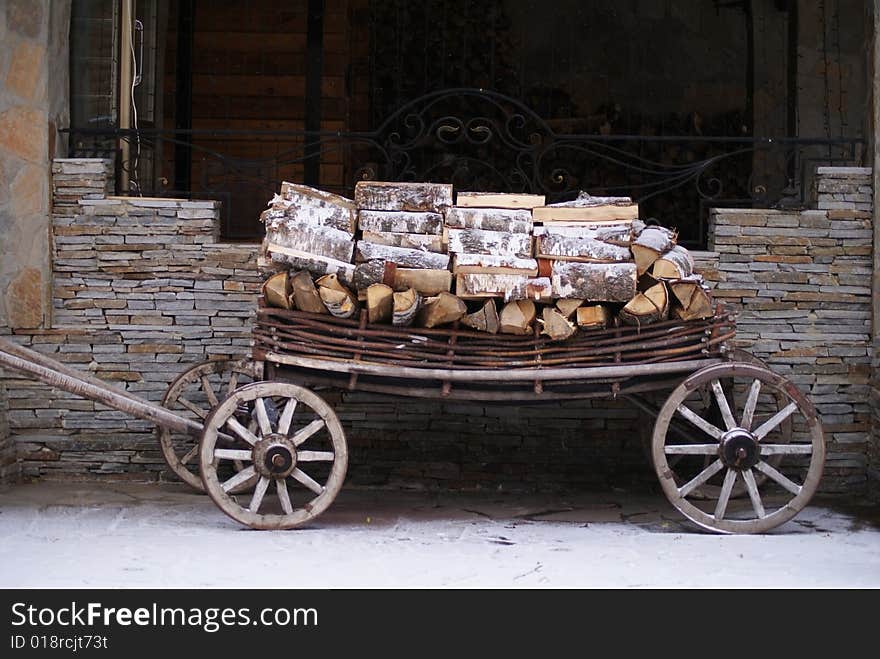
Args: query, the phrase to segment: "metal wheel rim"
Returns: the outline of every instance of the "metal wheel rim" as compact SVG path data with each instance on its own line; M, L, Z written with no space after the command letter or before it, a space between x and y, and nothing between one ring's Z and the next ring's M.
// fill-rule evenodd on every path
M717 533L761 533L776 527L791 519L805 507L818 487L824 465L825 452L824 435L814 407L804 395L785 379L769 370L746 363L736 362L708 367L688 377L672 392L660 411L655 426L652 441L652 457L656 473L667 498L677 510L700 527ZM682 494L682 490L691 483L681 487L675 482L675 475L668 465L665 443L669 422L691 390L706 382L734 376L742 376L759 380L772 388L783 391L795 406L795 411L804 417L811 441L803 445L811 448L809 468L797 494L777 510L764 516L746 520L724 519L723 509L719 520L687 501L688 493ZM739 474L735 480L746 479Z
M331 505L341 488L347 471L347 445L343 429L334 411L323 399L305 388L288 383L260 381L239 388L222 400L214 409L206 420L200 444L199 457L202 479L205 489L211 498L225 514L242 524L260 530L295 528L317 517ZM333 448L332 467L321 492L304 505L285 514L272 514L258 513L261 504L257 502L257 512L251 511L254 499L248 509L241 505L224 488L218 477L215 459L216 445L220 428L225 426L239 404L269 397L281 397L307 405L323 423ZM260 502L270 486L280 493L278 480L284 481L286 494L286 478L273 479L262 476L256 487L255 493L261 490ZM296 430L291 423L284 435L294 441L299 433L307 431L309 426ZM240 430L229 426L223 432L235 432L241 438ZM263 485L263 480L275 480ZM279 420L278 427L284 422Z
M161 401L162 406L171 409L176 409L174 405L188 385L200 382L202 377L227 371L254 379L254 364L248 360L212 359L192 366L183 372L170 384ZM194 440L193 450L178 454L175 450L173 433L166 428L158 427L157 437L164 460L174 475L191 487L201 492L205 490L198 469L198 442ZM253 484L244 483L238 491L245 489ZM211 410L205 410L203 420L209 415ZM229 380L224 377L224 384L228 386ZM187 465L191 465L196 470L192 470ZM228 395L229 390L222 395Z

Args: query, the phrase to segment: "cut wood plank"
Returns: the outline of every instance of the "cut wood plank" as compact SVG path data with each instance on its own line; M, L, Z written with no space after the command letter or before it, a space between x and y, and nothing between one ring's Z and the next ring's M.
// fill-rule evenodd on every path
M359 228L363 231L425 234L438 235L442 232L444 220L441 214L433 212L388 211L360 210L358 217Z
M627 248L631 243L633 235L633 228L634 222L629 220L615 220L610 222L582 223L571 225L556 223L534 227L533 234L536 238L551 235L574 238L587 238Z
M531 209L545 204L545 197L541 195L510 193L468 192L457 192L456 197L456 205L462 207L496 208L505 209Z
M556 306L559 312L566 318L570 318L580 306L584 303L584 299L572 298L563 298L556 301Z
M489 297L502 297L505 301L522 299L541 300L549 298L552 292L551 282L549 278L531 278L521 275L485 274L458 274L456 278L456 294L465 299L477 299Z
M571 322L556 309L548 306L543 308L542 315L542 329L541 333L551 338L551 340L564 340L572 336L576 330L576 326Z
M414 289L410 288L404 291L393 293L393 307L392 324L395 326L406 327L412 324L415 319L422 302L422 297Z
M575 220L588 222L592 221L617 220L631 220L638 217L638 204L634 204L628 197L594 197L582 192L577 199L571 201L539 207L533 209L533 221L549 222Z
M449 255L418 250L369 243L362 240L357 242L357 256L359 261L368 261L376 259L395 263L399 266L409 268L434 269L447 269L449 264Z
M341 318L353 318L359 310L359 306L357 298L352 292L339 281L337 275L331 274L320 277L315 281L321 300L331 315Z
M538 258L584 262L596 262L600 263L623 262L632 260L632 255L628 247L623 247L586 237L571 237L563 236L553 233L548 233L539 236L536 240L536 254Z
M271 243L264 244L265 250L271 257L273 261L289 264L298 270L306 270L317 276L328 274L336 274L345 283L351 283L355 273L355 265L329 258L317 256Z
M408 233L382 232L364 231L361 238L366 242L381 245L441 253L445 251L442 235L428 235Z
M639 276L645 273L658 258L674 246L676 238L675 233L662 227L650 226L641 231L630 247L636 263Z
M441 212L452 205L452 196L453 188L451 184L360 181L355 186L355 203L359 209L399 211L418 211Z
M713 304L710 296L703 286L702 278L696 274L686 279L668 282L673 294L680 306L676 308L676 316L684 320L690 320L710 318L714 315Z
M328 313L327 309L324 304L313 282L310 273L301 270L290 278L292 293L296 308L302 311L313 313Z
M453 207L446 212L445 223L447 227L465 229L478 229L494 231L503 231L513 233L528 233L532 230L533 224L531 212L527 210L510 210L494 208L483 209L477 208L467 208Z
M464 316L461 320L462 324L477 330L487 332L493 334L497 333L499 329L499 317L494 299L489 299L479 310L471 314Z
M262 292L267 303L271 306L287 309L291 309L290 300L291 288L288 277L288 271L281 271L268 278L262 285Z
M447 229L449 253L461 253L516 256L522 258L532 258L532 238L529 234L519 233L488 231L479 229Z
M637 294L619 312L619 317L622 322L632 325L644 325L668 318L669 303L667 285L662 281L655 284L643 292Z
M467 308L464 302L456 296L449 293L444 292L427 300L418 315L418 324L426 328L431 328L456 321L466 314Z
M603 264L554 261L552 265L552 288L554 297L569 298L579 298L594 302L628 302L636 293L637 274L635 263L621 263Z
M536 311L535 304L530 300L517 300L506 303L502 309L500 316L499 332L506 334L523 335L533 334L532 325L536 315Z
M693 275L694 262L690 252L682 246L677 245L665 253L652 264L651 271L652 276L658 279L683 279Z
M356 229L357 213L356 206L353 200L304 185L283 182L281 186L281 193L271 203L273 209L283 209L289 217L300 221L323 226L329 226L353 234Z
M366 289L366 303L368 315L368 321L371 323L386 323L392 320L393 308L393 292L392 288L384 284L373 284Z
M326 226L315 226L296 221L290 220L273 226L267 226L266 237L268 242L304 253L345 262L351 262L354 248L354 243L349 233Z
M576 319L578 327L584 330L603 329L607 327L611 319L611 313L607 306L601 305L590 305L577 308Z
M525 259L514 256L478 254L455 254L453 261L453 272L457 274L516 274L532 277L538 275L538 265L536 259Z

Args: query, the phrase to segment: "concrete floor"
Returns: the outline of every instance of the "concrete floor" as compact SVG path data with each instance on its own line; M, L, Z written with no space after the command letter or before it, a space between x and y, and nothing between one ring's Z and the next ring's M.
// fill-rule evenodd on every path
M176 485L45 483L18 486L0 494L0 587L467 587L880 587L880 509L876 506L847 506L820 501L774 532L763 536L717 536L699 532L659 497L618 493L603 495L549 496L492 493L462 494L431 494L397 491L345 490L330 509L306 529L262 533L245 529L221 513L208 498Z

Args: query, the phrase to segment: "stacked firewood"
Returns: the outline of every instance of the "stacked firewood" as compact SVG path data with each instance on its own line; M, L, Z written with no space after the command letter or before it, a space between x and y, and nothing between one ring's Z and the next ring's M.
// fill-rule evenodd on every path
M578 330L602 329L615 322L644 325L673 317L688 320L711 317L713 304L687 250L677 244L676 231L638 221L638 206L625 197L593 197L584 193L572 201L546 206L541 195L458 192L455 206L451 184L359 182L353 200L286 182L261 217L267 228L261 261L269 275L262 289L267 305L350 318L365 307L368 322L432 328L456 322L482 332L530 335L538 331L556 341L568 338Z

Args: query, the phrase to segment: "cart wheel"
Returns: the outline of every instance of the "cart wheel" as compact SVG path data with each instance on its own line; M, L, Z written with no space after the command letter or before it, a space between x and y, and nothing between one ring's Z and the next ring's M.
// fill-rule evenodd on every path
M791 383L768 369L750 364L736 362L715 365L692 374L673 391L661 409L654 427L652 453L654 467L667 498L681 513L704 529L725 533L760 533L771 529L789 520L804 508L817 489L824 465L825 449L823 432L814 407ZM696 413L688 403L703 386L710 388L723 417L718 424ZM731 404L719 382L726 379L735 382L734 390L747 391L742 406ZM689 442L668 432L672 419L686 421L693 431ZM748 499L734 501L731 495L738 480L744 484ZM792 418L793 436L786 439L782 431L783 423ZM767 476L764 488L758 488L757 475ZM780 393L787 403L780 409L778 402ZM789 463L781 467L777 459ZM718 494L709 496L707 490ZM706 485L721 487L708 489Z
M341 488L347 469L347 444L341 424L330 406L317 395L300 386L278 382L260 381L239 388L218 404L206 420L200 444L199 461L205 489L221 510L236 521L255 529L287 529L299 526L321 514L333 501ZM248 466L228 479L218 475L218 470L225 462L239 460ZM232 492L238 484L250 478L258 478L253 494L233 496ZM251 419L256 422L255 430L249 430L236 416L236 410L251 409Z
M254 381L253 363L248 360L215 359L196 364L179 375L168 388L162 400L162 406L202 422L219 400L233 391L240 385ZM198 444L191 436L172 432L160 427L157 432L159 443L166 463L176 476L195 489L203 492L203 486L198 470ZM254 481L240 485L242 489L254 485ZM239 470L244 467L239 463L232 468Z

